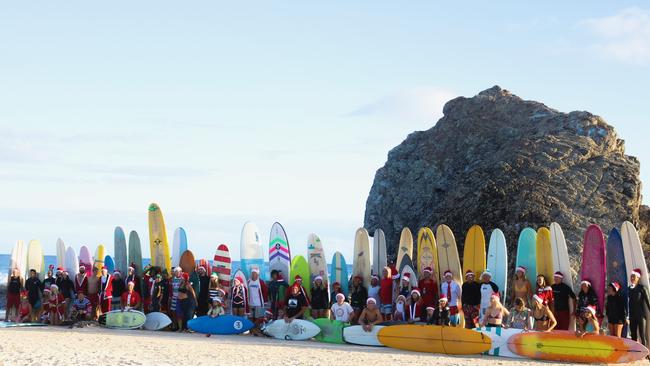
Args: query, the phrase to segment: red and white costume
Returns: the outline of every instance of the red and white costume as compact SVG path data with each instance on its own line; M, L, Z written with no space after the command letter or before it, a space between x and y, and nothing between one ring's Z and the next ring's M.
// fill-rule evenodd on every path
M99 296L101 309L102 313L106 313L111 311L112 293L112 281L113 277L109 274L105 276L100 277L100 287Z
M125 291L121 296L121 301L124 306L129 307L134 307L140 303L141 301L141 297L135 290L131 292L127 291Z
M75 286L75 293L83 292L87 297L88 294L88 278L86 274L84 273L82 274L80 273L75 276L74 284Z

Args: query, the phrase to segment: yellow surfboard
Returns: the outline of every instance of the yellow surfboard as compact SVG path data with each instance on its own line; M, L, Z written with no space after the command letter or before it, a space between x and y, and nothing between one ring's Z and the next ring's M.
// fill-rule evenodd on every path
M486 268L486 249L485 236L482 228L478 225L474 225L469 230L465 239L463 258L463 274L470 270L474 273L476 278L479 279Z
M399 246L397 255L396 268L400 269L401 262L404 255L409 255L409 257L413 258L413 237L409 227L404 227L401 233Z
M382 328L378 333L378 338L381 343L386 346L399 349L420 352L425 352L443 354L463 355L478 354L488 351L491 347L491 340L488 336L473 330L454 327L446 327L430 325L423 325L410 324L406 325L395 325Z
M93 267L98 269L97 270L97 277L101 277L102 273L102 267L104 266L105 250L104 245L100 244L99 244L96 249L94 257Z
M454 280L460 285L462 285L464 277L461 273L462 269L460 263L457 247L454 235L450 228L444 224L438 226L436 232L436 236L439 270L439 283L442 283L444 272L448 270L452 271Z
M427 227L423 227L418 231L417 244L417 262L418 278L422 277L422 271L427 267L431 267L433 271L432 276L437 282L439 278L438 255L435 238L431 229Z
M161 209L156 203L151 203L148 209L148 218L150 242L151 262L152 266L159 266L162 270L166 269L170 274L171 270L171 261L170 252L163 215Z
M536 267L538 275L545 275L546 283L549 287L553 282L554 267L553 266L553 255L551 243L551 234L549 229L545 227L540 227L537 232L536 245Z

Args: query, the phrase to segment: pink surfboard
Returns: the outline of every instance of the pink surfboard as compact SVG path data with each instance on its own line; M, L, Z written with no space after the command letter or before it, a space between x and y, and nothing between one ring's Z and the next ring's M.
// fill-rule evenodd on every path
M606 287L606 244L603 233L600 227L592 224L587 229L584 236L582 261L580 274L581 280L588 280L591 284L597 295L599 304L599 312L601 315L604 311L604 306Z

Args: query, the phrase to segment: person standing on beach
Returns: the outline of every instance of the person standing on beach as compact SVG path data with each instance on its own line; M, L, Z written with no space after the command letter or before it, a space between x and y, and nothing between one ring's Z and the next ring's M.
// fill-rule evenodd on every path
M197 298L198 303L196 312L197 316L201 316L206 315L209 309L211 301L209 296L210 276L209 277L206 270L203 266L199 266L197 271L199 282Z
M140 308L142 304L141 297L135 290L135 283L130 281L127 285L127 289L120 296L120 308L122 311L127 310L136 309L136 310Z
M87 276L85 272L85 268L82 264L80 267L79 265L79 272L75 277L74 281L74 285L75 293L83 292L86 296L87 299L88 297L88 280Z
M97 276L98 269L93 266L92 271L92 275L89 277L87 277L87 290L88 288L87 296L90 301L92 305L92 316L93 320L97 320L100 311L99 292L100 282Z
M545 305L548 305L550 309L554 309L554 296L553 289L547 283L546 277L542 274L538 274L536 281L536 288L535 293L544 300Z
M268 300L268 290L264 281L259 278L259 269L254 267L251 271L251 277L247 280L248 293L249 319L257 326L261 326L264 320L266 311L265 305ZM257 327L252 329L251 334L256 335L262 334Z
M365 307L368 296L367 289L363 286L361 277L357 275L353 277L352 286L350 292L350 303L354 311L354 318L352 321L353 324L356 324L359 317L361 313Z
M56 279L56 283L59 288L59 292L63 295L66 303L65 308L64 320L68 319L70 311L70 307L72 303L72 301L75 297L74 290L74 285L73 281L69 277L69 273L63 269L60 276Z
M271 279L268 284L269 299L271 304L271 311L273 315L273 319L276 320L279 318L283 317L280 313L284 307L284 300L287 295L287 290L289 286L284 277L281 271L275 270L271 270Z
M19 268L13 268L11 274L8 279L5 318L5 322L18 313L21 302L21 291L24 286L24 281L20 274Z
M422 293L422 299L425 307L435 307L438 305L436 303L439 297L438 290L438 284L436 280L432 276L433 271L431 267L425 267L422 272L422 278L418 282L418 287Z
M179 266L173 269L173 277L171 281L171 287L169 303L170 316L174 323L172 324L179 324L177 320L176 321L177 315L178 299L179 291L178 291L182 281L183 281L182 276L182 270Z
M57 278L53 277L53 273L54 265L49 265L47 273L45 278L43 281L43 288L49 288L51 285L56 283L56 279ZM59 270L63 270L60 267Z
M441 285L441 296L443 295L447 297L450 310L450 322L451 326L458 326L460 323L459 313L459 309L462 309L462 290L456 281L453 280L453 274L450 270L446 270L443 275L445 279Z
M481 294L480 311L480 316L481 322L484 322L484 318L487 310L491 305L493 296L499 296L499 288L495 283L491 281L492 274L487 270L482 273L481 278L482 283L480 289Z
M391 274L391 268L387 266L382 269L382 278L380 282L379 298L380 310L384 318L384 321L388 321L392 320L393 310L393 280Z
M29 302L32 308L32 316L31 314L32 321L36 321L39 317L41 311L42 305L42 284L35 269L30 269L30 278L27 279L25 283L25 289L27 290Z
M608 335L621 338L623 326L628 322L628 305L627 300L620 291L621 287L618 282L611 282L607 288L606 309L605 314L607 318L608 330Z
M232 315L244 317L248 310L248 296L246 287L242 283L240 277L235 277L233 280L233 285L231 289L231 293L232 305L231 307L232 311Z
M113 294L111 309L114 310L119 310L121 307L121 295L125 292L126 284L123 280L121 271L116 269L113 273L112 288L112 296Z
M177 318L179 332L184 332L188 331L187 322L193 318L197 299L195 291L189 279L189 274L184 272L178 289Z
M465 281L462 285L462 294L461 298L464 320L465 318L465 328L472 329L479 326L479 320L481 296L481 284L475 281L475 273L468 269L465 275Z
M113 277L108 273L108 269L104 266L102 269L102 275L100 278L100 292L99 290L101 313L107 313L111 311L112 301L112 283Z
M65 313L66 301L63 295L59 292L59 288L55 283L49 287L51 292L49 302L49 316L50 324L55 325L60 325L64 319Z
M515 271L512 287L513 291L513 297L511 303L514 303L514 299L518 298L522 298L525 302L524 307L531 303L532 291L530 283L527 278L527 268L523 266L518 266Z
M572 289L563 282L564 274L558 270L554 275L553 279L554 283L551 287L553 292L553 297L552 310L558 323L556 329L561 330L568 330L572 319L573 319L576 305L576 296Z
M323 278L320 276L316 276L313 283L311 290L311 316L314 318L328 318L327 314L329 307L329 295L327 287L323 281Z
M633 270L630 276L630 283L628 291L629 307L629 321L631 338L647 347L649 341L646 337L646 327L649 326L646 322L645 315L650 309L650 301L647 288L642 284L640 283L641 275L641 270L637 268Z

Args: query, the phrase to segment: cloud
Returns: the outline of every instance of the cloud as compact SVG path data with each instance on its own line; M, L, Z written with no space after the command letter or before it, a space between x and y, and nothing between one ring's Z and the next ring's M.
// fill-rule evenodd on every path
M442 117L443 104L457 96L457 94L445 89L426 87L403 90L395 94L384 96L349 113L344 115L348 117L373 116L385 117L396 120L419 121L435 121Z
M650 9L644 9L637 7L630 7L622 10L614 15L598 18L587 19L580 22L579 26L587 29L600 40L591 46L597 53L624 63L640 65L650 64Z

